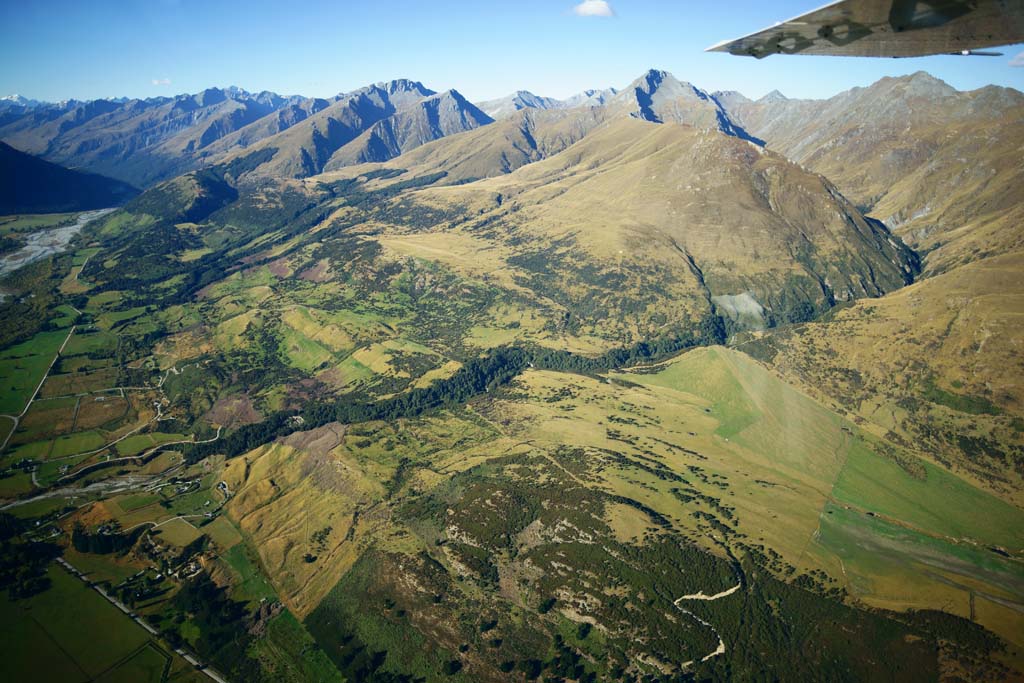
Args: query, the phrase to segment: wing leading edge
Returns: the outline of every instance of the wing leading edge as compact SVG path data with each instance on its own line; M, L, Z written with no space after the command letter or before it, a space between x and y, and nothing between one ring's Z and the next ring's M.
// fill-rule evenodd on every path
M884 57L911 57L941 54L964 53L988 47L1024 42L1024 0L840 0L758 32L714 45L706 50L760 58L775 54L791 54Z

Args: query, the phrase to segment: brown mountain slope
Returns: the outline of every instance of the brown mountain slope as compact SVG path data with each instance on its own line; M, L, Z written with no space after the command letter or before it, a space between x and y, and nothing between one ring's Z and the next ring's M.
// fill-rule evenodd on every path
M270 158L259 165L255 175L293 178L309 176L321 172L329 159L339 148L355 139L362 132L396 110L387 87L371 86L347 95L320 111L278 134L267 137L242 150L226 150L225 159L268 154ZM403 95L414 95L418 98L429 96L431 91L411 86L402 90Z
M194 155L220 138L269 114L286 103L285 98L269 93L255 95L235 89L211 89L193 95L118 102L100 100L77 104L65 109L56 104L35 110L0 127L0 137L11 145L59 164L103 174L143 187L194 168L197 162Z
M731 118L727 112L709 93L687 82L679 80L666 71L651 69L609 99L606 106L610 114L620 116L624 115L658 123L680 123L702 128L711 128L736 137L749 138L745 130Z
M915 270L914 256L877 224L864 219L827 181L743 140L688 126L659 125L628 118L606 123L558 155L520 168L508 175L464 185L425 189L408 196L406 211L419 207L478 219L455 226L453 232L478 240L481 249L492 249L494 242L512 247L504 262L517 268L514 278L558 301L589 333L614 338L650 335L687 317L699 318L713 307L738 328L753 328L806 318L838 301L875 296L904 286ZM609 310L627 312L624 316L606 320ZM495 126L486 128L504 140L504 130Z
M337 99L306 98L291 103L232 133L223 137L204 149L200 156L205 159L215 159L238 147L247 147L273 135L284 131L326 108Z
M591 91L561 103L559 107L546 109L539 103L504 113L491 128L455 135L424 145L423 149L385 164L384 168L410 170L424 173L447 172L447 183L479 179L508 173L524 165L550 157L573 145L604 123L626 118L662 123L684 124L746 139L751 138L709 94L662 71L650 70L622 91ZM381 121L344 149L338 151L326 167L330 171L337 171L345 166L392 157L403 146L392 144L395 126L392 119ZM359 167L348 173L352 177L377 167ZM401 122L402 117L397 114L394 120Z
M334 153L325 166L325 171L360 163L385 161L429 142L451 135L475 129L492 122L491 118L464 99L457 91L449 90L403 107L390 116L376 123L354 140Z
M365 172L382 169L402 170L411 175L423 175L441 172L447 173L444 183L463 182L507 174L523 166L559 153L583 138L607 120L607 111L602 107L565 110L524 110L487 126L427 143L398 157L381 164L366 164L336 169L329 177L356 177Z
M849 198L883 221L915 248L928 253L925 272L941 272L957 264L1020 247L1022 166L1019 162L1024 136L1024 95L1012 89L991 86L970 92L960 92L924 72L900 78L885 78L866 88L856 88L824 101L788 100L776 93L756 102L728 93L717 96L732 116L783 154L832 180Z
M247 176L300 178L315 175L329 168L337 168L366 161L384 161L432 140L490 123L491 119L455 91L437 94L418 83L403 80L374 85L354 92L278 134L265 138L242 150L229 151L217 161L229 161L245 157L262 160L247 171Z

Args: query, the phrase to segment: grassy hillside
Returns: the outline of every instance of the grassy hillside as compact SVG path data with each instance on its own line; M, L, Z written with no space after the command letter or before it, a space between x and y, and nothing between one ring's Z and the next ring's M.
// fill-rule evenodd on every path
M1022 368L1017 350L1021 331L1020 253L1012 253L970 264L916 284L881 299L857 303L822 322L813 323L744 344L740 347L769 360L784 376L805 387L895 445L915 450L926 458L960 472L1020 506L1021 500L1022 398L1018 381Z
M967 262L1020 249L1020 206L1015 189L1021 184L1021 169L1015 154L1024 133L1024 96L1017 90L992 86L962 93L926 73L919 72L909 76L883 79L865 88L855 88L824 101L790 100L780 96L755 102L735 98L727 110L774 149L829 178L861 208L885 222L910 245L925 255L926 274L943 272Z

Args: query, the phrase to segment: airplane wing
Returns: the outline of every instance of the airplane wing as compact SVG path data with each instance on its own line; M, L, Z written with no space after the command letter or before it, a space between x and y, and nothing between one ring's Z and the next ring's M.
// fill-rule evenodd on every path
M941 54L967 54L981 48L1024 42L1024 0L839 0L805 14L752 34L712 46L706 50L760 58L775 54L792 54L881 57L911 57Z

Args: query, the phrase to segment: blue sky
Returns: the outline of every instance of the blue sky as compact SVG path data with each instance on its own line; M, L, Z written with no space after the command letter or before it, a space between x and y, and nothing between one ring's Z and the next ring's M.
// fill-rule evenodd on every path
M662 68L707 90L738 90L755 98L775 88L792 97L822 97L887 76L926 70L963 90L995 82L1024 90L1024 70L1009 63L1024 47L1008 48L1003 58L939 56L905 60L774 56L761 61L702 51L711 44L750 32L817 7L823 0L715 0L608 0L615 16L578 16L572 9L581 0L301 0L0 0L0 92L47 100L167 95L229 85L288 94L327 96L381 80L408 76L436 90L455 88L474 101L525 89L547 96L564 97L589 87L624 86L649 67Z

